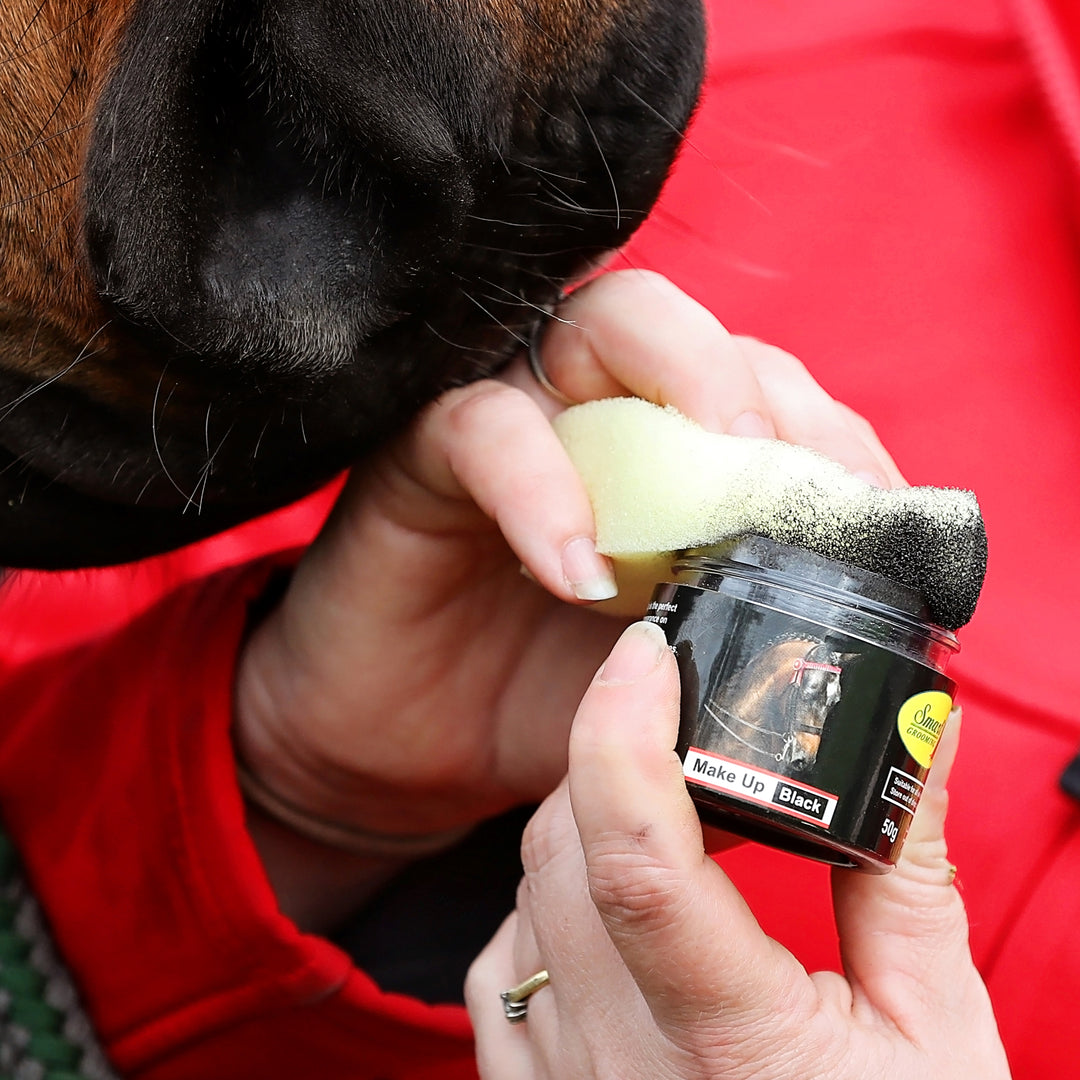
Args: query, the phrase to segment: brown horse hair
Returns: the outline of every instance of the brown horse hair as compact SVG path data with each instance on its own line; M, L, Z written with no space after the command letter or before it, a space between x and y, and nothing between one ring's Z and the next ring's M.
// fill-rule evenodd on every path
M48 358L61 351L33 347L35 331L45 347L51 335L86 342L106 321L86 276L80 234L79 183L87 122L130 7L130 0L6 0L0 19L0 100L8 102L0 132L0 328L14 331L15 348L5 348L4 363L33 375L52 375Z

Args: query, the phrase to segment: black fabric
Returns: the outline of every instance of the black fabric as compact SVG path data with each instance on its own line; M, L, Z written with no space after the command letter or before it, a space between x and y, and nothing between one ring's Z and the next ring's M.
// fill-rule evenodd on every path
M464 978L469 965L514 907L516 890L522 872L519 853L521 834L534 808L521 808L483 824L453 849L416 863L396 878L357 918L337 933L334 939L384 990L408 994L430 1003L462 1003Z
M1060 786L1065 793L1080 801L1080 752L1065 769L1060 778Z

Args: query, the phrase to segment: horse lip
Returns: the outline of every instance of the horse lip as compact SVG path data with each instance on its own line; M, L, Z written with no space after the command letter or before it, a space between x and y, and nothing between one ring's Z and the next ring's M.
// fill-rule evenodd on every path
M196 515L212 506L238 519L254 516L309 492L387 440L390 430L369 441L348 406L345 391L332 395L337 419L328 429L324 413L315 427L302 428L297 418L306 407L301 401L289 414L292 443L283 442L266 418L283 417L282 409L294 399L300 380L268 380L251 393L239 373L233 382L219 379L221 372L182 368L153 356L120 325L114 328L100 350L71 373L74 344L58 332L39 334L55 355L47 358L59 374L36 381L17 369L0 369L0 400L9 402L0 418L0 448L9 469L42 485L108 504ZM485 367L502 368L520 348L519 336L483 326L478 321L477 337L487 332ZM461 368L445 381L452 384L489 373L465 370L465 345L442 360L448 370L455 359ZM208 483L200 483L199 465L220 442L226 449ZM255 484L251 475L236 468L250 458L266 464L262 474L274 473L274 481ZM359 357L351 370L336 373L335 387L363 376L363 361L376 352ZM313 401L330 392L307 385ZM236 445L253 447L251 454L237 452ZM444 348L424 341L429 350Z

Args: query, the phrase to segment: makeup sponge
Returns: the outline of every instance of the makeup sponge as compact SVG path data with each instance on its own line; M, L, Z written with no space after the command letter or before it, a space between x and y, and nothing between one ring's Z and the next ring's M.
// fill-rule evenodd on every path
M585 484L596 518L598 551L613 558L620 595L606 606L625 614L643 613L655 583L669 579L673 552L709 545L743 533L755 533L878 573L921 593L932 622L953 630L970 621L985 577L987 546L982 515L973 493L956 489L921 487L882 490L866 483L819 453L779 441L710 433L675 410L633 398L611 398L572 407L554 419L555 429Z

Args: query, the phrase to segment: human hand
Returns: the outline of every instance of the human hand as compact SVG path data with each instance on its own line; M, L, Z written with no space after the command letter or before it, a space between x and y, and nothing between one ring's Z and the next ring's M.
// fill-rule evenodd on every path
M623 625L588 609L587 603L611 590L610 565L595 552L592 514L583 487L548 423L561 406L519 365L502 380L486 380L449 392L422 414L407 434L375 459L356 468L327 527L300 564L284 601L252 634L238 671L236 738L242 757L265 785L308 813L375 833L407 837L464 827L517 803L544 798L565 772L567 734L574 707ZM644 272L609 273L578 291L564 304L543 338L544 363L554 383L574 400L630 393L675 406L711 430L779 437L814 447L887 486L903 481L868 425L827 395L794 358L762 343L730 335L711 315L664 279Z
M471 969L466 988L483 1080L657 1080L717 1080L750 1076L760 1080L876 1080L909 1075L944 1080L1007 1080L1009 1072L986 992L968 950L966 918L943 841L947 777L956 748L958 724L948 725L896 870L884 877L834 869L834 903L845 973L808 973L788 951L764 934L729 879L703 851L701 830L673 748L678 722L678 673L661 630L642 622L626 631L584 697L571 732L568 781L544 802L526 830L518 907ZM551 983L528 999L527 1024L508 1025L498 993L546 967Z

